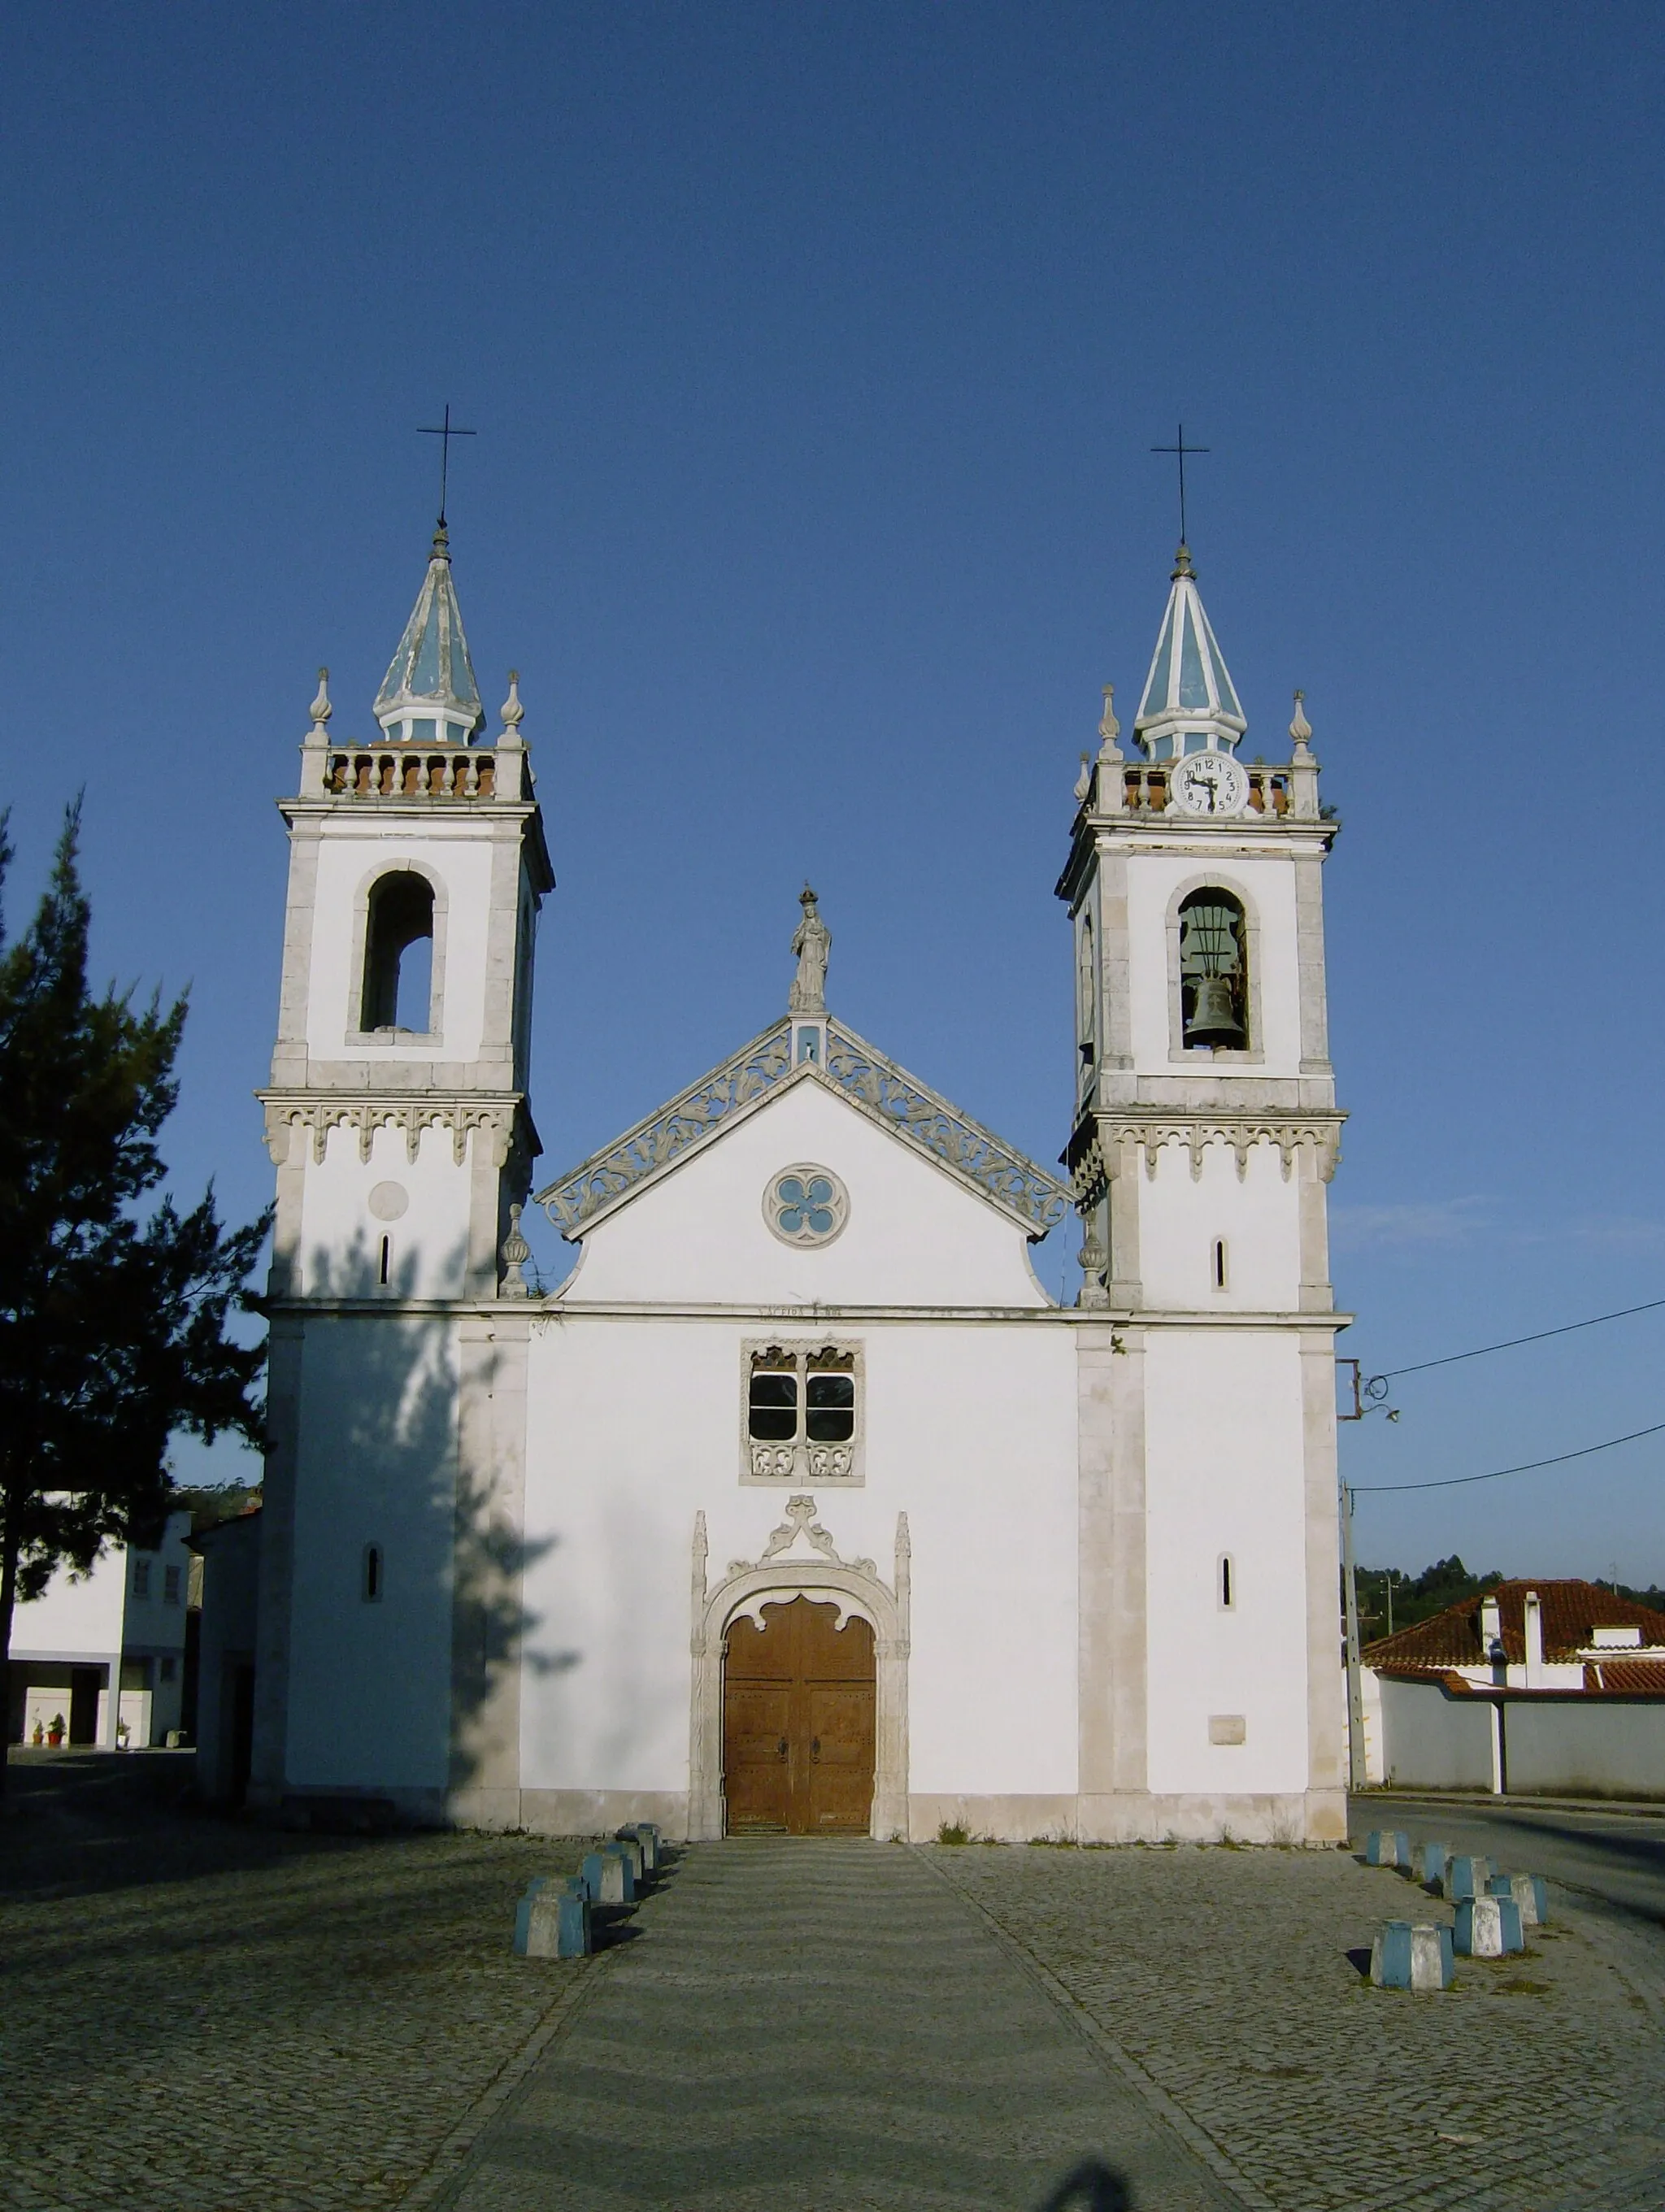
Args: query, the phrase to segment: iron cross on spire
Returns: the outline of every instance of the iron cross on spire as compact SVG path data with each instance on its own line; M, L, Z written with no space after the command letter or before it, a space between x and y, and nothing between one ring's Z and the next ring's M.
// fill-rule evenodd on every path
M1210 453L1210 448L1188 446L1184 441L1182 422L1177 429L1177 442L1171 446L1159 446L1150 449L1152 453L1174 455L1177 456L1180 519L1180 538L1182 545L1188 544L1186 522L1185 461L1187 455Z
M439 435L441 439L441 485L438 521L441 529L446 526L449 442L452 437L478 434L473 430L451 424L448 402L445 407L441 426L419 426L419 434Z

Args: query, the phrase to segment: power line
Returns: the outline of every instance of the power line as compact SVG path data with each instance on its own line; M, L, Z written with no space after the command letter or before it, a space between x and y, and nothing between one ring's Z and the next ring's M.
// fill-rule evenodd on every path
M1665 1299L1646 1303L1530 1334L1386 1372L1377 1379L1386 1381L1532 1343L1665 1307ZM1483 1480L1491 1478L1477 1477L1465 1480Z
M1586 1457L1648 1437L1665 1432L1665 1421L1638 1431L1552 1457L1475 1475L1389 1485L1351 1486L1356 1496L1379 1492L1415 1491L1440 1487L1459 1486L1499 1479Z

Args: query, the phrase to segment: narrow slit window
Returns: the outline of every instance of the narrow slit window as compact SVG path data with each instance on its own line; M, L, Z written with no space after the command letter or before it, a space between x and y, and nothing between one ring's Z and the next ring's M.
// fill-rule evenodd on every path
M365 1602L379 1602L382 1599L384 1582L384 1565L382 1549L379 1545L370 1544L364 1548L362 1567L362 1595Z
M1228 1285L1228 1257L1226 1243L1222 1237L1212 1240L1210 1261L1212 1285L1217 1291L1224 1291Z
M431 1027L434 902L433 886L422 877L405 869L384 877L373 888L369 898L361 1019L364 1031L404 1031L426 1035Z
M1234 1563L1231 1554L1220 1556L1218 1571L1218 1587L1219 1608L1223 1610L1235 1610L1236 1583Z
M391 1237L384 1236L380 1241L379 1279L381 1285L387 1286L390 1278L391 1259Z

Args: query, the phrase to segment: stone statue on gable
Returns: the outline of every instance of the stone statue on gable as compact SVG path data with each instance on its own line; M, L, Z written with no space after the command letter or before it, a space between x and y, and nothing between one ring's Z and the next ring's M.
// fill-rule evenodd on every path
M788 996L790 1014L819 1014L825 1012L825 981L831 939L830 932L819 916L816 896L807 884L799 896L804 913L790 946L799 964Z

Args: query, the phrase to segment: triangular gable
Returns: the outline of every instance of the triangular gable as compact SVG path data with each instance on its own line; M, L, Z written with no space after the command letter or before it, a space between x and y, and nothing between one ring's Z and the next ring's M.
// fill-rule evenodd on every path
M819 1082L939 1166L1038 1240L1063 1218L1072 1201L1066 1187L836 1021L829 1021L826 1064L791 1066L790 1021L785 1018L616 1141L535 1195L562 1236L573 1242L726 1130L797 1081Z

